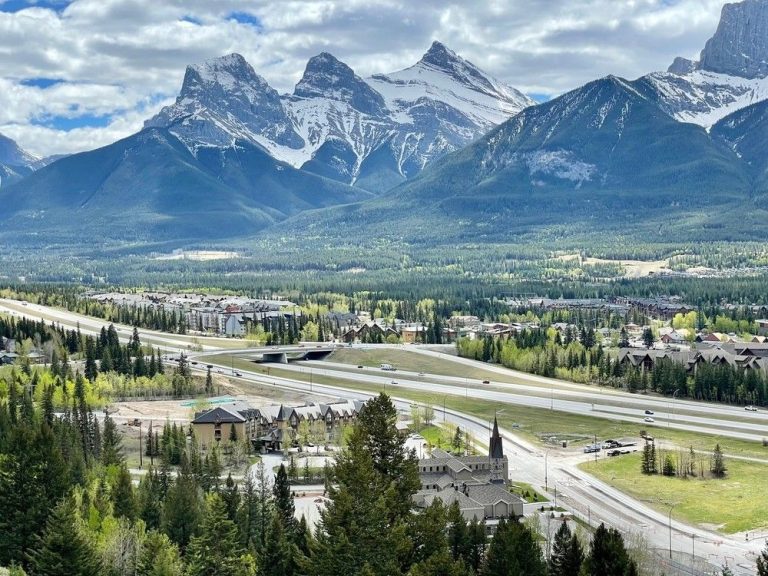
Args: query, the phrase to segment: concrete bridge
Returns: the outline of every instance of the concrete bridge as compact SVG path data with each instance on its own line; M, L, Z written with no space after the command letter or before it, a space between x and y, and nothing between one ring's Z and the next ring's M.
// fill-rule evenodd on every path
M307 345L299 345L267 347L232 351L231 353L240 356L244 356L256 362L267 363L278 363L285 364L289 362L307 360L320 360L324 359L328 356L336 349L335 345L317 345L309 344Z

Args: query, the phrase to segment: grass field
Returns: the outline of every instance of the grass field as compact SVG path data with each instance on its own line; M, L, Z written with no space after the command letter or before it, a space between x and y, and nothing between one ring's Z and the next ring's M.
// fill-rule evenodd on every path
M660 475L646 476L640 472L641 453L632 454L590 462L581 465L582 469L622 491L648 503L661 512L668 513L671 504L675 504L672 513L674 518L683 519L687 522L729 534L768 527L768 493L765 489L765 479L768 472L768 465L727 459L728 475L723 479L712 479L665 477Z

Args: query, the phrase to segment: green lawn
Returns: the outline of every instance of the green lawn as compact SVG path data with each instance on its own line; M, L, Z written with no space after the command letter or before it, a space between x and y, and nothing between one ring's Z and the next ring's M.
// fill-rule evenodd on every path
M332 362L378 368L383 363L388 363L400 370L458 377L481 381L492 379L496 381L519 382L512 377L482 368L451 361L449 355L444 359L409 351L389 348L369 348L363 349L339 348L328 358Z
M419 432L431 446L441 448L446 450L451 449L453 434L450 429L435 425L425 426Z
M768 465L727 459L728 475L723 479L712 479L665 477L660 475L646 476L640 472L641 452L617 457L600 459L596 462L591 461L581 465L582 469L622 491L648 503L661 512L668 513L671 504L675 504L672 511L673 517L729 534L768 527L768 493L765 489ZM703 469L708 470L708 465L705 461Z

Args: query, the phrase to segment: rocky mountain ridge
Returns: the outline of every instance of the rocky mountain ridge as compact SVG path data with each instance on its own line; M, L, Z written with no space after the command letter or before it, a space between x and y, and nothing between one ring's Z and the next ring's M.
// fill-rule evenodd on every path
M329 53L322 53L310 59L302 77L291 94L281 96L236 53L188 68L177 102L146 122L145 127L166 127L192 150L199 146L226 146L234 138L243 138L261 146L277 159L292 165L345 183L380 192L414 175L434 159L462 147L521 110L536 103L518 91L496 80L436 41L418 64L403 71L362 79L348 66Z

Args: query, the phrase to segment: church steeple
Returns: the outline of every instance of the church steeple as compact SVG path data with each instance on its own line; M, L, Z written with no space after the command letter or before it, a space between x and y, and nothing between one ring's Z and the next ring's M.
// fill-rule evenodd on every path
M489 447L489 457L492 459L503 459L504 457L502 439L499 433L497 420L494 416L494 424L492 434L490 438Z

